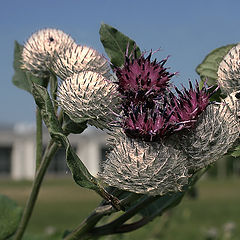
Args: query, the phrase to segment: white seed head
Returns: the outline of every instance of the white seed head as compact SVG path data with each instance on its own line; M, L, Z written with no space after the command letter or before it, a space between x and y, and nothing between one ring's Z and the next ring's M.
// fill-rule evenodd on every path
M82 119L86 119L90 125L92 125L102 129L109 128L109 124L114 118L113 112L117 112L118 104L118 98L116 94L116 85L111 82L107 80L101 75L95 72L90 71L86 71L75 74L71 77L62 82L58 90L59 96L58 100L59 104L62 108L69 116L72 120L79 123Z
M206 110L201 115L194 129L184 131L173 134L168 138L163 139L161 142L146 142L139 140L129 138L123 132L118 131L110 141L113 145L113 149L109 154L102 166L103 171L99 175L106 183L112 186L132 192L153 195L163 195L170 192L181 191L183 187L187 184L189 178L193 172L205 167L216 160L227 152L239 136L239 127L237 118L229 109L226 105L209 105ZM229 114L229 118L224 118L225 114Z
M137 193L153 195L163 195L169 192L173 192L180 191L183 186L187 184L188 176L188 171L186 167L187 163L187 158L178 150L174 149L171 143L163 141L159 143L153 142L147 142L129 138L123 132L119 130L113 138L108 141L113 145L113 149L109 154L106 162L103 163L103 172L99 173L99 177L109 185L125 190Z
M75 41L68 35L60 30L47 28L40 30L32 35L27 41L24 45L22 56L22 61L23 63L22 68L29 71L33 74L38 77L49 77L49 67L50 69L54 57L56 53L61 54L66 51L66 49Z
M231 49L221 62L219 66L217 74L218 74L218 82L223 92L228 93L230 93L237 90L240 90L240 44L238 44Z
M227 105L231 112L234 114L240 119L240 91L235 91L233 92L224 99L222 101L222 105ZM225 117L228 118L228 116L226 113Z
M188 163L187 168L191 171L197 171L216 161L227 152L236 141L239 136L239 122L237 117L225 103L222 103L218 105L213 104L208 106L204 112L200 115L195 128L179 134L176 139L178 147L185 154L188 159Z
M110 68L107 60L97 51L89 47L85 46L78 45L74 43L72 43L65 51L60 54L57 53L57 55L54 62L52 67L54 72L63 80L75 73L77 73L83 71L90 71L97 72L104 76L104 77L109 78L109 74Z

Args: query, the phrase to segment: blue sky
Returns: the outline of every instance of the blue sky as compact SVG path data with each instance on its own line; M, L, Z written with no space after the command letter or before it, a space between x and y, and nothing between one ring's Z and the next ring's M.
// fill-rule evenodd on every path
M224 45L240 42L240 1L236 0L187 0L169 0L165 1L159 0L82 0L41 0L37 1L29 0L9 0L0 2L0 80L1 84L0 91L0 124L25 123L33 123L35 116L35 106L32 96L26 92L12 85L11 80L13 73L12 67L14 39L23 44L31 34L42 28L51 27L58 28L69 34L80 44L88 45L104 53L98 34L101 22L106 23L115 27L136 41L141 50L162 49L156 56L159 60L171 54L168 64L172 71L178 71L179 75L172 80L187 85L188 79L194 80L198 78L195 68L211 50Z

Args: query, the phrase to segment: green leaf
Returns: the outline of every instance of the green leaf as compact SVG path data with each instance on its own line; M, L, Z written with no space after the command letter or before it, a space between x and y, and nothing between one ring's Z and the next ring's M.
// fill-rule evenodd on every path
M67 164L72 173L73 177L76 183L82 187L91 189L96 190L98 190L97 180L91 175L83 163L76 154L75 152L69 143L69 141L66 142L67 146L66 151L66 156Z
M80 123L79 123L72 121L70 117L66 114L64 114L63 122L63 126L64 130L65 131L69 133L79 134L83 132L87 127L87 121L83 121Z
M32 92L35 99L36 103L41 111L42 116L52 138L56 141L63 145L66 149L66 158L67 164L72 173L74 179L76 183L82 187L97 190L98 188L97 181L89 172L85 166L76 154L73 149L60 124L55 114L54 108L50 97L47 89L37 84L33 83L32 88ZM86 123L84 122L81 128L83 132L85 127L87 127Z
M210 86L217 85L217 73L219 65L222 60L232 47L233 47L237 44L230 44L216 49L210 52L204 59L202 63L197 66L196 71L200 76L202 83L207 80L207 84Z
M22 64L22 54L23 46L21 45L16 41L15 40L14 55L14 59L13 66L15 71L14 75L12 79L13 84L19 88L25 90L30 93L31 93L31 86L32 82L34 82L38 84L43 86L46 85L47 80L45 79L41 79L34 76L28 72L25 71L21 68Z
M114 66L121 67L124 63L127 47L128 45L128 53L130 54L134 49L135 47L138 58L141 54L141 52L139 48L134 41L116 29L109 25L102 23L100 29L99 33L100 35L100 39L103 45L105 50L111 61L111 62Z
M35 101L39 108L41 112L42 117L48 129L50 134L53 139L58 140L59 138L59 134L63 134L63 131L57 118L55 114L54 108L52 102L52 101L48 93L47 89L37 84L33 83L32 82L32 87L31 91L35 100Z
M237 146L231 154L231 156L236 157L240 157L240 145L238 146Z
M16 230L20 221L22 213L22 208L15 203L14 201L3 195L0 195L0 239L2 239L2 240L6 239L15 233Z
M176 206L180 203L182 199L185 194L185 192L179 192L172 194L159 197L159 198L148 206L142 209L140 213L141 213L142 216L147 216L149 217L154 215L155 216L160 215L165 211L170 208L172 208Z

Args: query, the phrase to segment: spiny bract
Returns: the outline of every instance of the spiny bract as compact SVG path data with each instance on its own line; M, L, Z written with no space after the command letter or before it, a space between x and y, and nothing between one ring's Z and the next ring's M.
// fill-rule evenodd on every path
M113 150L108 155L107 160L103 164L103 171L98 175L108 184L118 188L137 193L153 195L163 195L172 192L181 191L184 186L188 184L188 180L192 175L195 172L215 161L226 152L233 144L239 136L239 124L236 116L232 114L229 108L225 105L209 105L206 109L200 116L196 123L194 128L190 130L186 129L160 141L156 142L146 142L141 140L128 137L120 130L116 130L114 138L109 140ZM228 118L224 117L228 114Z
M219 66L217 74L218 74L218 82L220 86L222 91L229 94L230 93L234 91L240 90L240 44L238 44L231 49L221 62Z
M52 67L55 73L63 80L69 77L75 73L78 73L82 71L91 71L96 72L102 75L107 78L111 77L110 76L110 68L108 62L104 56L94 49L86 46L83 46L72 43L69 47L65 49L65 51L60 53L60 55L57 51L54 60L53 65Z
M53 60L53 58L56 53L60 54L66 51L69 45L70 45L75 41L71 37L62 31L55 29L47 28L38 31L31 36L24 45L22 56L22 61L23 63L22 68L30 72L36 76L44 78L49 77L51 65Z
M58 93L59 97L58 100L59 104L62 108L69 116L73 121L78 122L85 121L87 120L89 124L97 127L102 129L109 128L109 124L114 118L113 111L117 112L118 104L118 99L116 96L116 86L110 81L106 79L101 75L95 72L90 71L86 71L75 74L71 77L62 82L59 88Z

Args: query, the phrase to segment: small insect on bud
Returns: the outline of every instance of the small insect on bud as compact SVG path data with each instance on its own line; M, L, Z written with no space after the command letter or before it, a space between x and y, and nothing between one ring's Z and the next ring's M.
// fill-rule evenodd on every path
M45 78L49 76L50 72L51 65L54 57L56 53L60 55L66 51L66 49L75 41L68 35L60 30L47 28L40 30L32 35L27 41L24 45L22 56L22 68L26 70L31 72L34 76Z

